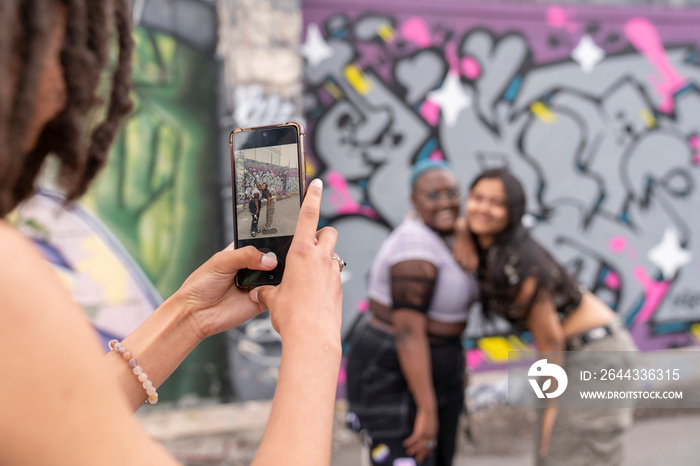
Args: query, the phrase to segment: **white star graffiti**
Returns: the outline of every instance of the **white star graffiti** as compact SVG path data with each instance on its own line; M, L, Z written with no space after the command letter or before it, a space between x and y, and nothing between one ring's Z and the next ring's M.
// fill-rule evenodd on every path
M660 268L665 279L669 280L673 278L679 269L691 261L692 255L686 250L681 247L678 234L675 228L669 227L665 231L662 239L660 243L650 250L647 257L653 263Z
M318 26L314 22L308 25L305 43L301 47L301 55L306 58L310 65L316 66L326 59L331 57L333 53L331 48L327 43L323 37Z
M604 50L595 44L592 38L586 33L580 40L577 46L573 50L571 54L572 59L579 64L583 72L587 74L591 72L599 62L603 60L606 54Z
M427 99L439 106L446 123L449 126L454 126L461 111L471 106L472 102L471 96L465 92L458 74L449 72L443 84L439 89L432 91L427 95Z

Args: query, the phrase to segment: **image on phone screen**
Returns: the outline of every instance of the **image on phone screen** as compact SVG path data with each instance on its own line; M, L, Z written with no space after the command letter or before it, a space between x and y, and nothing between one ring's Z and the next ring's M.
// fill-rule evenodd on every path
M304 178L303 173L303 158L299 148L299 136L295 126L284 126L277 128L269 128L246 130L232 134L232 146L235 208L234 217L235 239L237 249L251 244L263 252L276 256L279 265L274 271L266 272L246 270L238 275L239 286L250 287L266 284L275 284L280 282L288 249L294 234L302 200Z

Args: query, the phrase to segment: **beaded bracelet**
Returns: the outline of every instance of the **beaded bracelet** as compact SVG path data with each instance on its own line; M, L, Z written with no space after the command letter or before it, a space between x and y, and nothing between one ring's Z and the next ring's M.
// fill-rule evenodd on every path
M150 404L156 404L158 400L158 396L156 389L148 378L148 376L138 364L137 360L133 358L131 353L124 347L120 341L114 339L109 342L109 346L110 350L117 352L127 363L137 377L146 391L148 397L146 401Z

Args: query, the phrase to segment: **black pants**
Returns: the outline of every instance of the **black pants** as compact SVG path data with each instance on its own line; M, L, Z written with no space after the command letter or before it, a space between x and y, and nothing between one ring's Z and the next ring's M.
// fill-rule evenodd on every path
M259 218L259 215L255 213L251 212L252 219L251 228L251 234L257 231Z
M355 427L371 440L372 465L392 465L395 459L408 457L401 443L412 434L416 411L416 406L408 390L406 381L400 367L392 336L367 324L358 329L351 340L347 363L347 395L352 418L356 417L359 422ZM432 377L437 399L439 427L438 444L433 454L421 464L425 466L450 466L454 455L458 422L464 400L464 384L465 360L460 338L453 338L438 344L431 344Z

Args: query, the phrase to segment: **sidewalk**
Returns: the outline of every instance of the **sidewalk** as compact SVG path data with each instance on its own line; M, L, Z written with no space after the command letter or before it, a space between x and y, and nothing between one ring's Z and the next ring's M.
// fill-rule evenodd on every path
M261 438L270 408L270 401L262 401L191 408L162 410L155 409L140 411L137 416L148 433L160 442L183 463L189 466L228 466L249 465ZM531 411L501 407L481 410L469 417L473 439L469 440L465 434L467 421L463 419L458 447L458 454L453 466L511 466L532 464L532 436L535 414ZM645 466L668 465L680 466L700 464L700 410L647 410L635 410L636 421L627 438L626 459L623 466ZM332 466L361 466L361 446L356 436L344 427L346 404L340 400L336 406L336 420L334 432Z

